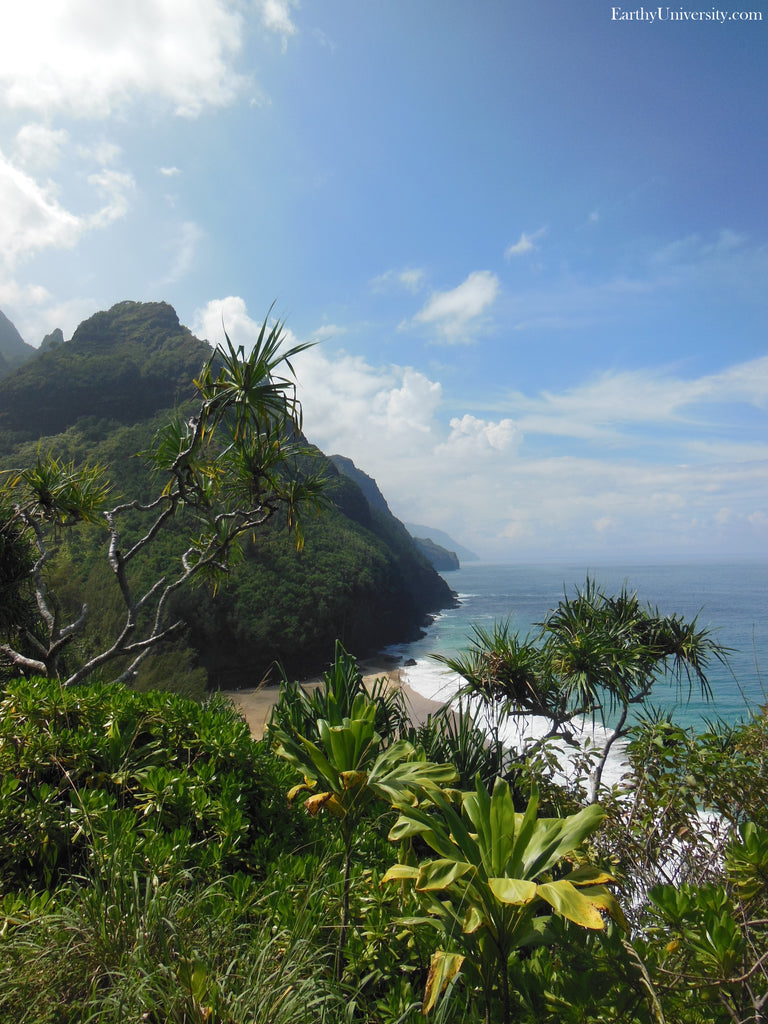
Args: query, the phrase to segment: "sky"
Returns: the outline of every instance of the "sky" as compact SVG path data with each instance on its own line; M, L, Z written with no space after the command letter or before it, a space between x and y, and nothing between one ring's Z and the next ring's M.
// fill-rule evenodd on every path
M295 361L307 437L328 454L342 453L375 478L398 518L443 529L486 561L644 562L767 557L768 551L768 3L730 0L745 7L620 7L602 0L62 0L25 0L0 11L0 307L33 346L57 326L68 339L83 319L122 300L168 301L198 337L249 345L268 314L285 321L286 342L317 342Z

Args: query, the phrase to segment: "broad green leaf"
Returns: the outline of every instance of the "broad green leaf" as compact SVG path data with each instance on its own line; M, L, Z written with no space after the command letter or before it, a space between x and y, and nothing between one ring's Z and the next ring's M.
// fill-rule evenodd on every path
M437 951L432 956L429 973L426 985L422 1011L425 1015L434 1008L440 995L444 992L450 982L459 973L465 958L462 954Z
M467 912L465 916L462 931L466 934L474 934L478 929L487 924L486 920L481 913L477 906L472 905Z
M507 904L522 905L531 902L537 895L537 886L535 882L529 880L503 877L489 878L489 886L495 897L502 902Z
M415 866L397 863L389 868L381 880L382 885L392 881L415 880L419 877L419 868Z
M417 890L423 891L448 889L455 880L462 877L473 868L467 862L447 859L438 859L421 864L416 885Z
M583 864L563 877L568 881L577 886L588 885L594 885L615 882L615 878L609 873L603 869L597 866L588 864Z
M515 839L515 822L516 814L509 784L498 778L495 782L490 804L490 820L491 852L490 863L485 865L489 875L498 876L503 874L511 854Z
M547 871L557 863L562 857L578 848L585 838L596 829L605 816L604 810L594 803L575 814L562 819L538 819L531 833L530 840L522 852L522 870L514 873L526 877L534 877Z
M422 835L431 831L431 824L413 819L401 814L388 834L388 839L393 842L398 842L404 839L408 839L418 835Z
M540 884L537 888L537 894L554 908L558 913L582 927L597 930L603 929L605 925L602 917L595 903L587 896L567 881L561 880L555 882Z

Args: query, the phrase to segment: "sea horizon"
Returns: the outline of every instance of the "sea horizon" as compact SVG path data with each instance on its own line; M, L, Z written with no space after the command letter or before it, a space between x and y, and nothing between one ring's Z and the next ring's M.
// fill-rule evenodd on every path
M459 598L458 607L441 610L416 642L388 646L387 652L414 664L404 667L405 679L412 689L430 699L446 702L456 693L461 681L432 658L436 654L451 654L464 649L474 623L486 628L508 619L513 630L524 635L534 629L567 593L571 595L590 578L613 594L625 586L636 592L642 604L649 604L664 614L680 614L710 629L716 641L733 650L726 665L712 664L709 675L713 696L708 702L695 693L688 701L666 683L654 687L652 704L670 713L682 727L703 728L708 721L720 719L732 724L757 711L768 699L762 676L763 666L768 672L768 559L724 558L714 557L704 560L642 562L585 560L512 562L466 562L456 571L440 573Z

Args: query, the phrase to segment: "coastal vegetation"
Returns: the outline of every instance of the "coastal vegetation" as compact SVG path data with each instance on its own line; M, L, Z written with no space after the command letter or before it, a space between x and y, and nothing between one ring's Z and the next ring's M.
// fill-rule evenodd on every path
M591 804L580 803L581 785L563 785L545 758L518 759L515 776L467 784L450 762L430 759L435 722L409 723L400 692L380 684L368 694L355 660L338 646L334 662L314 692L287 683L264 739L255 741L229 701L214 695L204 705L170 693L137 693L120 684L63 685L50 677L8 682L0 704L0 1017L12 1024L75 1022L358 1022L390 1024L420 1021L585 1022L754 1024L763 1019L768 996L768 818L763 797L768 779L768 728L764 717L695 734L652 716L630 728L626 775ZM477 733L475 763L496 756Z

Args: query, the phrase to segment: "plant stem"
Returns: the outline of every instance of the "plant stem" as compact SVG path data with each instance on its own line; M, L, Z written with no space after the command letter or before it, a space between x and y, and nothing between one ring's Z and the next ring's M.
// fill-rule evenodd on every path
M341 980L344 968L344 955L350 912L351 867L352 853L352 829L347 827L345 820L343 831L344 853L344 866L341 921L338 944L335 961L335 977L337 981Z

